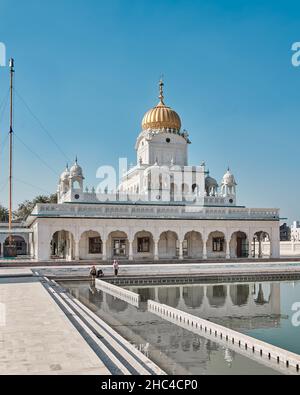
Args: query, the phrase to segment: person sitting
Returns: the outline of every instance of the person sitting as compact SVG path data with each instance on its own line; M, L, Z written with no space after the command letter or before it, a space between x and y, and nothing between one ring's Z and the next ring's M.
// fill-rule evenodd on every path
M96 277L97 273L96 267L94 266L93 266L90 271L90 275L92 278L93 281Z
M99 269L97 272L97 278L103 278L104 277L104 273L103 273L102 269Z

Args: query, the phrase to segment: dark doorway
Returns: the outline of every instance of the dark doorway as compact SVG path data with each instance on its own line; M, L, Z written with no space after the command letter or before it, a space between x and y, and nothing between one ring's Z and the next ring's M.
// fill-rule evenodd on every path
M248 258L249 247L248 244L246 235L242 234L238 234L237 237L237 258Z

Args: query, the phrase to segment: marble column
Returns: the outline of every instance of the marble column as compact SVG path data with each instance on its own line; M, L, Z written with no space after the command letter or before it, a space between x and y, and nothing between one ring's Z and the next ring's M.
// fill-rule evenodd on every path
M230 249L230 241L228 238L226 241L226 259L230 259L231 258Z
M158 247L159 239L154 239L154 260L157 261L159 260L159 252Z
M206 260L207 258L207 242L206 238L204 238L203 247L203 259Z
M133 240L128 240L129 244L129 260L132 261L133 261Z
M102 245L102 260L105 261L107 260L107 240L103 240Z
M75 261L79 261L80 259L80 254L79 245L80 241L78 240L76 240L74 241L75 245Z
M184 240L179 240L179 260L183 260L183 244Z

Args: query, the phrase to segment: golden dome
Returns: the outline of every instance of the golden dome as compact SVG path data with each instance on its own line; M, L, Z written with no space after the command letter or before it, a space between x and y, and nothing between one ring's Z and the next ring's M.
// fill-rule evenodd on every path
M157 106L147 112L144 117L142 123L142 130L153 129L174 129L180 132L181 126L181 120L178 114L173 110L165 105L164 101L163 90L164 83L161 80L160 85L160 95L159 97L160 101Z

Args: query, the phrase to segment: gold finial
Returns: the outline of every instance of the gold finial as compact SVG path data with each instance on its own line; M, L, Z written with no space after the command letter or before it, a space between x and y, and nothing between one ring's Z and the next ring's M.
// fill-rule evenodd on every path
M164 86L163 77L161 77L159 85L160 89L160 96L159 94L160 103L161 105L165 105L164 102L164 95L163 90Z

